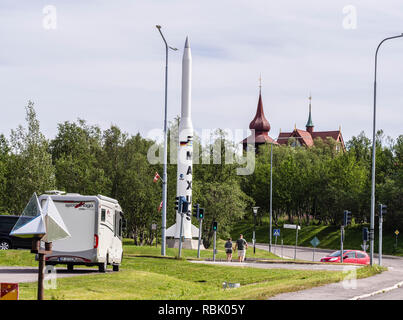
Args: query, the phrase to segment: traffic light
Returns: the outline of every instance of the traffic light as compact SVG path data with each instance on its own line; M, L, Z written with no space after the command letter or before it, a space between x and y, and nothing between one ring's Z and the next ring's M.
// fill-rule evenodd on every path
M180 212L185 213L187 213L189 210L189 203L183 196L182 198L182 211Z
M199 217L199 209L200 211L199 206L199 204L195 204L193 205L194 211L193 216L197 218Z
M382 204L380 204L379 207L380 212L380 216L382 216L386 214L387 212L387 206Z
M368 229L369 228L364 227L363 230L363 241L368 241L369 236Z
M181 197L176 197L175 206L175 210L179 213L187 213L188 211L189 202L187 202L185 197L183 196L179 196Z
M204 218L204 208L199 208L198 218L199 220L203 220Z
M344 213L344 222L343 220L344 224L342 225L346 226L351 224L351 218L352 220L351 211L345 210Z
M218 223L215 221L213 221L213 231L217 231L218 229Z
M181 212L182 210L182 204L183 198L181 197L176 197L175 200L176 198L175 203L175 209L177 212Z

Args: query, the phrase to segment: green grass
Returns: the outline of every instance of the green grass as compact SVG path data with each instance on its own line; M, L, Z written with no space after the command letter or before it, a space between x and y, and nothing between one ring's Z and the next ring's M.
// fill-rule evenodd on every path
M35 261L35 255L31 253L30 254L30 250L0 250L0 266L37 266L38 264L39 263Z
M341 272L319 271L308 271L272 269L243 268L194 264L188 261L169 258L137 257L125 257L121 272L115 273L99 274L69 278L62 278L57 281L57 290L45 290L45 299L65 299L69 300L80 299L84 300L115 299L121 300L128 299L166 299L170 300L193 299L201 300L206 299L265 299L280 293L310 288L312 287L342 280L344 276ZM22 283L20 287L20 299L36 299L36 283ZM378 268L365 267L358 270L358 277L364 277L380 272ZM237 282L241 284L241 288L226 290L222 289L222 281Z
M317 226L313 225L305 226L304 224L298 232L298 246L312 247L310 241L316 236L320 241L318 248L322 248L340 250L340 227L320 225ZM362 227L370 227L367 225L354 225L346 228L345 232L344 249L352 249L361 250L362 238ZM398 245L397 250L395 250L395 237L394 232L390 234L384 231L383 234L383 254L403 256L403 238ZM237 239L242 232L247 241L251 241L253 232L253 220L251 219L239 222L232 232L233 239ZM268 218L265 218L262 225L256 227L256 238L258 243L269 243L269 225ZM295 230L289 229L283 229L282 224L277 228L281 229L281 236L277 240L277 244L281 245L281 239L283 239L284 245L295 245L296 235ZM375 232L374 251L378 253L378 230L376 227ZM271 240L275 243L275 236Z
M129 255L133 254L138 255L147 255L160 256L161 250L159 245L157 249L154 244L154 246L134 246L133 241L129 239L124 239L124 248L125 254ZM281 259L277 256L267 251L263 250L256 249L256 254L253 253L253 248L249 247L247 250L246 258L278 259ZM217 240L217 250L216 259L226 259L226 255L224 247L225 241L223 240ZM183 249L181 256L182 258L191 259L197 259L197 250ZM208 249L200 251L200 258L203 259L209 258L213 259L213 252L212 247ZM166 248L166 255L170 257L177 257L179 249L175 248ZM233 259L237 258L237 254L236 251L233 255Z
M30 250L0 250L0 266L37 266L38 262L35 259L35 255L30 253ZM123 246L124 244L124 254L127 256L135 255L154 256L160 256L161 252L161 247L149 246L135 246L132 240L128 239L124 239ZM248 257L271 259L281 259L277 256L264 250L257 249L255 254L253 254L253 249L248 249ZM226 259L226 255L224 249L223 250L225 241L219 240L217 243L217 250L216 259ZM182 252L182 258L189 259L197 259L197 250L192 250L184 249ZM213 256L213 252L211 248L206 250L201 250L200 253L201 259L212 258ZM166 248L166 257L178 257L178 249ZM234 254L232 258L236 259L236 254Z
M265 269L198 264L192 263L184 259L175 259L178 249L167 249L167 257L160 257L160 248L146 246L140 247L133 245L131 240L124 240L124 258L120 272L102 274L98 273L67 278L58 278L57 283L57 289L51 289L45 290L45 299L89 300L114 299L122 300L129 299L166 299L170 300L191 299L201 300L206 299L222 300L229 299L265 299L280 293L305 289L342 280L346 275L341 272L331 271L310 271L279 269ZM33 255L27 250L11 250L0 252L0 265L38 266ZM37 283L20 283L20 299L36 299ZM364 267L357 270L358 278L366 277L381 272L383 268L373 267ZM241 288L223 290L222 285L223 281L241 283ZM183 257L195 259L198 251L192 250L183 250ZM272 259L273 255L265 251L257 250L255 255L263 258ZM212 257L212 249L203 251L202 257ZM219 250L217 258L225 258L224 250ZM223 247L224 241L218 241L218 247Z

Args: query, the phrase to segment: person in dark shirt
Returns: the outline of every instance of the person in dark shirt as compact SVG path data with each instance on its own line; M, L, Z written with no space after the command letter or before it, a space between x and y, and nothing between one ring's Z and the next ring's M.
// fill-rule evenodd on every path
M246 252L247 247L248 249L248 245L245 239L243 239L243 235L241 234L240 233L240 237L236 242L236 247L238 251L238 258L239 262L243 262L245 258Z
M227 262L231 262L232 260L232 256L233 248L232 239L230 238L228 238L227 242L225 244L225 249L227 256Z

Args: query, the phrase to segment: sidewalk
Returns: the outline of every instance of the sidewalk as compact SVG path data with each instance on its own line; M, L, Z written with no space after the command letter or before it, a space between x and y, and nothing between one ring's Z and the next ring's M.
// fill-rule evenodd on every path
M350 281L335 283L300 291L281 294L271 298L270 300L346 300L355 298L355 297L370 293L390 287L403 280L403 271L399 269L389 268L389 270L377 275L368 278L355 280L357 282Z

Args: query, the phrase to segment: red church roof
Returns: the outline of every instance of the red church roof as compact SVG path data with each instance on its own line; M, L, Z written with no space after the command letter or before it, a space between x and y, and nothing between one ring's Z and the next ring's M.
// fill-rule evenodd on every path
M277 142L282 145L287 145L290 138L296 138L300 144L310 147L314 145L314 141L316 138L320 138L325 141L328 137L332 138L336 141L341 143L342 149L345 150L344 141L342 137L341 130L335 131L314 131L314 126L312 121L311 108L311 101L312 97L310 95L309 100L309 115L308 120L306 126L306 130L307 131L295 128L293 132L286 132L280 133Z
M249 127L252 131L253 128L256 132L260 131L264 131L269 132L271 127L268 121L265 117L264 113L263 108L261 93L259 93L259 98L258 105L255 117L254 118L251 122L249 126Z
M294 137L303 145L310 147L314 145L314 139L319 138L325 140L329 137L333 138L336 142L341 142L343 150L344 148L345 150L344 141L340 130L334 131L315 131L311 133L307 131L299 129L296 129L292 132L281 132L277 140L278 144L284 145L288 144L288 139Z
M251 142L256 146L263 144L267 142L269 143L278 144L275 139L272 139L268 134L271 128L269 123L264 114L262 101L261 92L259 92L259 97L257 109L256 114L254 118L251 122L249 126L250 130L255 130L255 134L254 141L252 135L248 138L253 140ZM245 150L248 142L246 137L242 142Z

